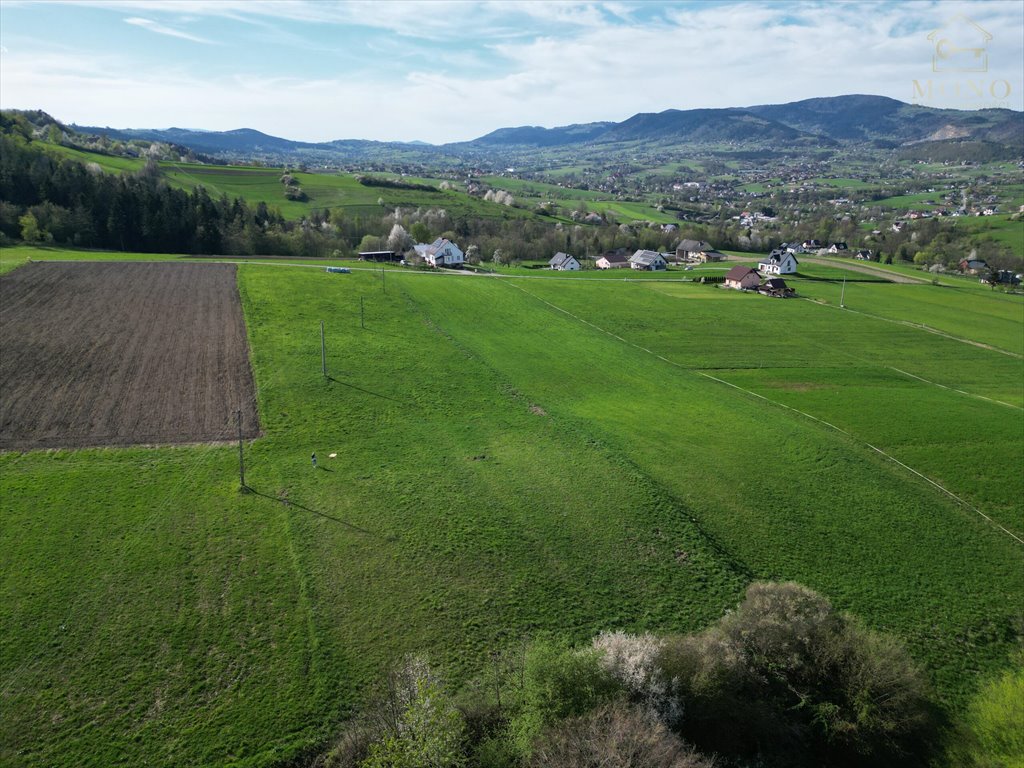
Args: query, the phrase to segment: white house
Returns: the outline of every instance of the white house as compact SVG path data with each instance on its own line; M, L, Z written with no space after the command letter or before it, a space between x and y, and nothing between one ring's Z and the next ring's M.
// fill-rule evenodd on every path
M792 253L787 251L773 250L767 257L758 264L758 269L767 275L793 274L797 272L798 262Z
M601 256L596 262L597 269L609 269L624 268L630 266L629 259L624 252L612 251Z
M439 238L430 244L416 244L413 249L429 264L434 267L459 266L464 262L464 253L457 245L446 239Z
M557 252L549 261L549 268L553 270L566 271L576 271L581 269L580 263L572 255L561 252Z
M658 252L647 250L638 250L629 259L631 269L651 271L664 270L668 267L663 255Z

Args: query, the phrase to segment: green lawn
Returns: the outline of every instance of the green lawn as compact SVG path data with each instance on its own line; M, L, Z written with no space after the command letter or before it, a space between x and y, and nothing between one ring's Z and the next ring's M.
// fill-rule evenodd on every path
M0 691L0 763L7 765L275 765L316 744L362 697L388 661L407 651L427 651L457 683L481 668L490 650L547 632L581 643L603 628L687 632L717 619L753 578L795 579L821 591L874 627L897 633L926 665L946 706L955 713L983 677L1007 664L1024 596L1024 547L932 486L866 446L868 441L933 478L1009 527L1021 530L1021 360L892 321L922 313L931 325L960 318L974 341L1010 346L1013 313L983 294L949 291L948 305L928 299L933 286L847 285L847 302L871 315L838 310L832 282L807 280L799 288L817 301L780 301L687 283L429 276L402 270L341 275L253 262L238 267L264 435L247 446L246 478L254 493L239 494L235 445L0 453ZM319 321L326 322L329 380L320 375ZM1017 409L935 386L953 384L969 393L1006 401ZM29 257L23 250L4 249L1 266ZM840 426L841 433L784 405Z

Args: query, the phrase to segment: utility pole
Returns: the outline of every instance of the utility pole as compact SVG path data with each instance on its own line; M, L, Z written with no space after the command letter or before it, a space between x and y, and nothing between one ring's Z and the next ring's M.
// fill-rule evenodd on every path
M362 296L360 296L360 316L361 328L365 330L364 313L364 300Z
M844 273L843 280L843 284L841 294L840 308L845 308L844 300L845 298L846 276Z
M326 357L325 344L324 322L320 321L321 350L322 364L322 373L325 378L327 377Z
M240 409L236 411L238 432L239 465L240 481L240 489L245 491L246 487L244 473L244 459L243 446L242 423L242 412Z

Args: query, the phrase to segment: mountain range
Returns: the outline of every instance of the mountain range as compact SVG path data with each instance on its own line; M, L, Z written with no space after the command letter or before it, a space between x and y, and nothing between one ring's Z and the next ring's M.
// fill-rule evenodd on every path
M351 159L377 151L389 149L425 154L459 155L500 150L517 150L580 146L585 147L642 142L664 145L714 145L828 148L852 144L865 144L886 148L931 141L960 140L982 141L1002 145L1014 152L1024 152L1024 113L1003 109L968 111L931 108L871 94L808 99L780 105L762 105L739 108L676 110L637 114L621 122L598 122L550 128L531 126L501 128L471 141L437 145L414 142L381 142L353 139L317 143L293 141L246 128L223 132L185 129L117 129L93 126L71 126L79 132L105 135L111 138L162 141L186 147L194 151L221 157L273 157L334 156Z

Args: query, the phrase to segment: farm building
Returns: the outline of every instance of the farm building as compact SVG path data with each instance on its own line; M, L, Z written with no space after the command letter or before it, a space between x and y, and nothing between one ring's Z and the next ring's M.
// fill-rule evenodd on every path
M791 287L790 289L782 278L770 278L758 287L758 292L767 296L784 298L793 296L795 292Z
M717 250L709 249L710 250L701 251L697 256L698 260L703 263L709 263L722 262L727 260L727 255Z
M664 270L667 268L667 264L663 256L658 252L646 250L638 250L630 257L629 262L632 269L638 270L653 271Z
M862 249L857 251L854 255L854 259L868 261L872 260L872 252L866 249Z
M758 269L769 275L790 274L797 272L798 261L791 252L779 250L773 250L768 256L758 264Z
M611 251L604 254L595 262L598 269L610 269L625 268L630 265L627 253L623 248L618 250Z
M429 264L434 267L459 266L464 262L464 255L461 249L455 244L446 239L439 238L430 244L416 244L413 249Z
M724 285L729 288L740 290L750 290L755 289L759 286L761 278L760 274L754 269L740 265L736 265L725 275Z
M844 242L835 242L830 245L827 249L829 253L834 254L847 251L849 246Z
M700 241L689 239L683 239L676 248L676 253L677 257L688 260L693 260L697 259L699 254L711 249L710 244L705 241Z
M580 263L572 255L562 252L557 252L549 261L549 266L551 270L568 271L576 271L581 269Z

